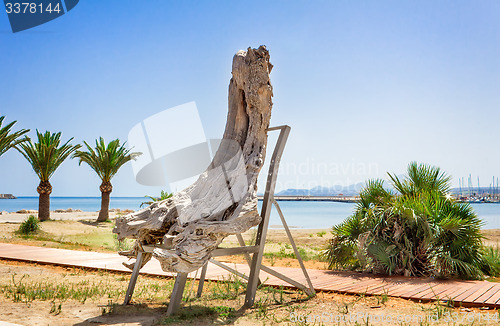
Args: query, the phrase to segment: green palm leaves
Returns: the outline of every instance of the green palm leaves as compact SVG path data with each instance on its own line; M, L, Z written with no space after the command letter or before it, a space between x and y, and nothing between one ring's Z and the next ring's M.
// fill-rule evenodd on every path
M26 133L30 131L25 129L18 130L20 131L11 132L12 128L17 121L12 122L3 127L1 126L6 116L0 116L0 156L7 152L11 148L27 140L24 138L19 138Z
M18 150L26 159L31 165L34 171L42 182L49 181L50 178L61 164L74 152L82 145L73 145L69 143L74 139L70 138L68 141L61 145L61 132L56 133L52 133L48 131L42 134L37 129L37 142L35 143L30 140L27 136L25 139L26 141L21 143L16 146Z
M107 145L101 136L96 142L95 148L93 148L85 141L86 151L76 151L72 157L79 159L79 165L83 162L87 163L96 173L98 175L102 182L100 186L101 196L101 209L98 217L97 222L102 222L109 219L109 210L110 194L113 188L110 180L117 174L119 170L124 164L142 154L138 152L130 153L131 150L126 148L125 144L121 145L119 139L112 140Z
M83 162L87 163L96 173L103 182L109 182L117 173L124 164L140 155L138 152L130 153L131 150L126 148L125 144L121 145L119 139L112 140L107 146L102 136L96 142L95 148L93 148L86 142L84 142L87 151L78 151L72 156L79 159L79 165Z
M33 142L30 138L26 137L23 142L17 144L15 148L23 155L30 164L40 180L40 185L36 188L39 195L39 209L38 216L41 221L50 220L50 195L52 191L52 187L49 181L50 178L61 164L74 152L82 145L73 145L69 143L74 139L70 138L66 143L61 144L61 132L56 133L52 133L48 131L42 134L37 129L37 142Z
M439 167L434 167L429 165L423 164L418 165L416 162L411 162L408 167L408 176L402 181L396 176L389 173L388 174L391 179L396 190L402 195L407 197L416 196L423 193L428 193L435 192L444 195L449 191L450 185L451 177L442 172Z
M173 196L173 193L169 193L163 190L161 190L161 192L160 197L155 197L147 195L143 197L145 197L150 199L150 201L148 201L141 203L140 207L142 208L142 206L147 205L151 205L155 202L161 201L169 198Z
M492 268L485 258L485 249L482 244L480 229L482 223L468 204L455 201L447 196L450 185L450 177L435 167L413 162L409 164L407 176L401 179L389 173L393 185L398 193L393 193L385 189L381 180L368 181L365 188L360 193L360 199L353 215L332 229L334 236L324 253L331 267L362 269L381 273L413 276L431 275L442 277L457 277L471 279L481 278L486 274L491 274Z
M80 145L71 145L72 137L65 143L61 143L61 132L53 133L47 131L43 134L36 130L37 141L33 142L29 137L19 138L30 130L23 130L10 132L16 121L10 123L2 128L2 123L5 117L0 115L0 156L13 146L25 157L40 180L37 190L39 194L39 220L44 221L50 219L50 195L52 191L52 186L49 181L59 166L71 155L79 160L79 164L85 162L93 169L102 181L100 188L102 195L101 206L98 221L104 221L108 219L109 200L112 187L110 180L116 175L121 167L127 162L141 154L136 152L132 153L116 139L106 144L102 136L97 140L94 148L84 141L87 151L79 151Z

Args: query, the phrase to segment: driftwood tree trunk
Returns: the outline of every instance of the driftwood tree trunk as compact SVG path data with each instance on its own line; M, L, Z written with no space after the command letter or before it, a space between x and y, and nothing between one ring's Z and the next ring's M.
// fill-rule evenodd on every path
M257 49L250 48L246 51L240 51L233 57L232 76L229 86L228 106L229 108L226 127L223 138L210 166L191 186L175 194L170 198L153 204L147 208L117 219L116 226L113 232L117 233L119 239L128 238L137 238L134 248L130 251L120 253L135 258L141 245L161 242L172 249L155 248L152 255L160 261L164 270L174 272L191 272L202 266L210 257L211 253L227 235L241 233L258 224L261 220L257 210L257 179L264 161L267 142L267 130L270 121L272 105L272 88L269 75L272 68L267 49L263 45ZM151 254L145 254L144 264L151 258Z

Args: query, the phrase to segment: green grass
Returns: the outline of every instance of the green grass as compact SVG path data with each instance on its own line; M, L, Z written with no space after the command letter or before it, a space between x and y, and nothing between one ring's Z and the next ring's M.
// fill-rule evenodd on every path
M237 276L232 275L227 278L220 281L206 281L206 285L209 290L207 297L210 300L235 300L238 296L246 291L246 283Z
M262 255L267 258L271 260L271 265L277 259L282 259L286 258L295 259L297 258L291 246L287 244L283 245L285 246L280 246L279 251L266 252ZM299 254L304 261L309 261L313 260L320 261L325 261L321 255L319 250L314 250L303 248L305 247L298 246L298 250Z
M93 227L77 234L52 234L54 233L44 231L44 225L53 223L63 228L67 222L70 226L70 222L66 221L48 221L41 223L35 217L35 221L29 219L21 224L20 228L30 228L36 221L38 228L36 232L27 232L15 231L17 236L25 240L31 240L59 244L61 248L67 249L88 250L98 249L108 251L118 251L129 250L133 244L133 239L126 239L121 242L117 240L117 235L111 232L113 226L105 222L101 224L92 225ZM27 226L22 226L26 222Z
M184 299L189 304L179 310L177 314L161 319L159 324L164 325L174 323L178 323L196 325L198 320L206 322L207 318L215 324L231 324L244 313L253 318L264 321L270 320L272 324L279 324L286 319L277 319L271 311L279 306L288 305L297 300L293 297L301 294L300 292L292 291L285 291L283 287L276 288L271 286L259 285L256 300L252 311L236 310L235 306L241 308L246 289L246 284L239 278L234 276L228 279L219 281L208 281L205 283L204 292L201 298L194 298L188 297L188 300ZM219 305L221 301L225 305Z
M88 278L89 274L84 269L74 269L70 273L61 275L64 279L56 282L50 279L38 280L31 280L29 275L25 274L21 276L13 273L10 282L4 283L0 283L0 295L15 302L20 302L28 304L36 300L41 301L64 302L69 300L73 300L84 303L88 300L99 300L106 297L111 302L123 299L130 276L119 275L111 274L107 272L97 272L95 279L99 280L94 282L94 278ZM142 300L154 302L162 302L166 304L169 300L174 284L174 280L161 277L140 277L135 289L134 296L137 300ZM80 277L85 278L82 281Z
M228 319L226 318L230 318L234 317L234 313L235 309L231 307L223 306L217 306L213 307L213 309L219 316Z
M121 242L117 241L117 235L112 233L93 232L93 233L73 235L64 236L63 238L66 242L78 244L86 246L93 248L100 248L107 249L113 251L130 250L128 249L132 248L133 240L127 239ZM56 242L62 242L61 240Z
M164 318L160 322L160 324L181 323L196 325L198 320L207 322L207 317L217 324L230 324L244 313L259 320L265 321L269 320L273 324L281 324L285 319L279 319L274 316L273 310L281 306L286 306L294 302L306 300L300 291L294 291L286 290L282 287L274 287L261 284L258 288L254 307L249 313L243 310L236 310L235 306L240 308L246 292L246 283L236 276L233 276L227 279L218 281L206 281L203 294L200 298L184 298L188 305L180 309L176 315ZM221 301L225 305L220 305Z
M40 223L38 219L38 218L33 215L30 215L21 223L18 230L17 231L18 234L23 235L29 235L34 234L40 231Z
M257 236L257 229L253 228L248 231L250 235L250 239L244 241L247 246L251 246L255 244Z
M319 237L324 237L322 236L326 235L326 231L320 231L322 232L318 232L317 235Z
M195 325L194 320L200 318L210 318L214 320L218 318L224 320L229 321L235 317L234 313L235 309L231 307L225 306L218 306L212 307L200 305L191 305L193 306L186 307L182 309L176 314L172 316L166 317L160 320L158 324L161 325L167 325L173 323L188 323Z
M91 250L98 249L117 252L115 251L129 250L133 244L133 240L127 239L121 242L117 240L116 234L104 234L96 232L95 233L57 236L40 230L39 232L26 235L21 235L19 236L25 240L32 240L44 242L49 242L59 244L61 248L79 250Z
M6 298L10 298L15 302L21 302L28 303L35 300L46 301L66 301L70 299L84 303L90 298L104 297L117 298L124 293L124 289L118 289L108 284L101 282L94 283L87 280L79 282L75 284L59 284L47 281L41 281L31 282L28 275L24 275L17 279L14 273L11 283L6 285L0 285L0 291Z
M484 256L485 260L487 261L490 266L491 270L491 275L496 277L500 277L500 249L497 245L497 247L485 247L486 253Z

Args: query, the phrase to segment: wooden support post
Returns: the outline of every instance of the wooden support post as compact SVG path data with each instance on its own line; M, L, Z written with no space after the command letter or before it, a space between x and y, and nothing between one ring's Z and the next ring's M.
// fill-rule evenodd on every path
M175 283L174 286L168 307L167 312L167 316L169 316L176 313L181 303L184 290L187 278L188 273L178 273L176 277Z
M275 199L273 197L273 203L275 206L277 210L281 220L283 226L285 230L290 242L292 246L296 257L299 262L301 268L304 275L309 286L309 289L304 292L310 296L311 296L315 295L315 291L309 276L305 267L302 259L290 231L287 223L284 217L280 207Z
M212 257L239 254L244 254L250 266L250 273L249 277L224 264L213 259L208 261L248 281L244 307L250 307L254 304L257 287L260 283L259 275L262 270L302 290L312 297L315 293L312 283L302 260L279 205L274 198L274 190L278 172L279 164L290 130L290 126L278 126L280 127L269 128L268 131L277 130L281 131L271 159L261 213L262 220L258 227L255 245L251 246L246 246L240 233L236 235L240 246L235 248L217 248L212 253ZM262 265L262 261L269 222L270 214L273 203L276 208L299 263L306 279L308 287L268 267ZM169 305L167 311L167 316L176 313L180 306L188 274L189 273L178 273L176 278ZM124 304L128 304L132 296L139 272L144 259L143 252L152 252L154 248L162 248L161 246L153 245L141 246L141 251L138 252L137 258L126 295ZM201 297L208 266L208 262L202 266L202 268L197 293L197 297ZM250 254L254 255L250 258Z
M245 247L246 245L243 238L241 234L236 234L237 239L239 243L240 247ZM247 253L244 254L244 255L247 262L250 267L251 264L251 256Z
M256 244L259 248L258 252L253 254L252 261L250 268L250 272L244 306L249 307L253 306L259 279L263 254L267 233L272 202L274 195L274 191L277 178L280 160L291 128L286 125L267 129L268 131L277 130L281 130L280 134L271 159L263 201L261 215L262 220L258 228L255 246Z
M241 234L238 234L236 235L240 246L242 247L246 247L246 245L243 238ZM247 253L245 253L245 258L249 266L250 268L251 266L252 257ZM260 277L257 284L260 285L261 283Z
M134 265L133 271L131 277L125 297L124 304L125 305L129 304L133 294L136 283L142 263L143 259L143 252L139 251L137 255L136 262Z
M202 268L201 274L200 276L198 288L197 293L197 297L201 297L205 280L207 270L208 266L208 261Z
M213 264L222 268L244 279L248 281L248 277L244 274L239 272L236 270L230 267L225 264L213 259L210 259L209 262L213 263Z

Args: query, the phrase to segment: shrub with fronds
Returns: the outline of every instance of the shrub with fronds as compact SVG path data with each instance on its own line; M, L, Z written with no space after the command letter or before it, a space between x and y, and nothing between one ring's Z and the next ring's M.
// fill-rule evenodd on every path
M402 180L396 176L389 174L395 193L385 189L383 180L370 180L362 190L354 213L343 222L332 228L333 237L322 255L328 260L330 268L353 269L362 270L392 275L421 276L432 276L446 278L480 279L486 275L495 275L495 267L492 263L491 255L482 244L483 237L480 232L482 223L468 203L458 202L449 196L450 182L451 178L436 167L412 162L408 168L408 175Z
M39 231L40 229L40 223L38 219L38 218L33 215L30 215L21 223L17 232L20 234L24 235L28 235L33 234Z
M485 258L488 263L488 267L490 268L490 272L489 275L493 276L500 277L500 247L496 246L498 247L487 247L485 250Z
M148 196L150 195L143 196L150 199L150 201L148 201L141 203L140 207L142 208L145 205L152 205L153 203L167 199L173 196L173 193L169 193L165 191L162 190L160 196L161 197Z

